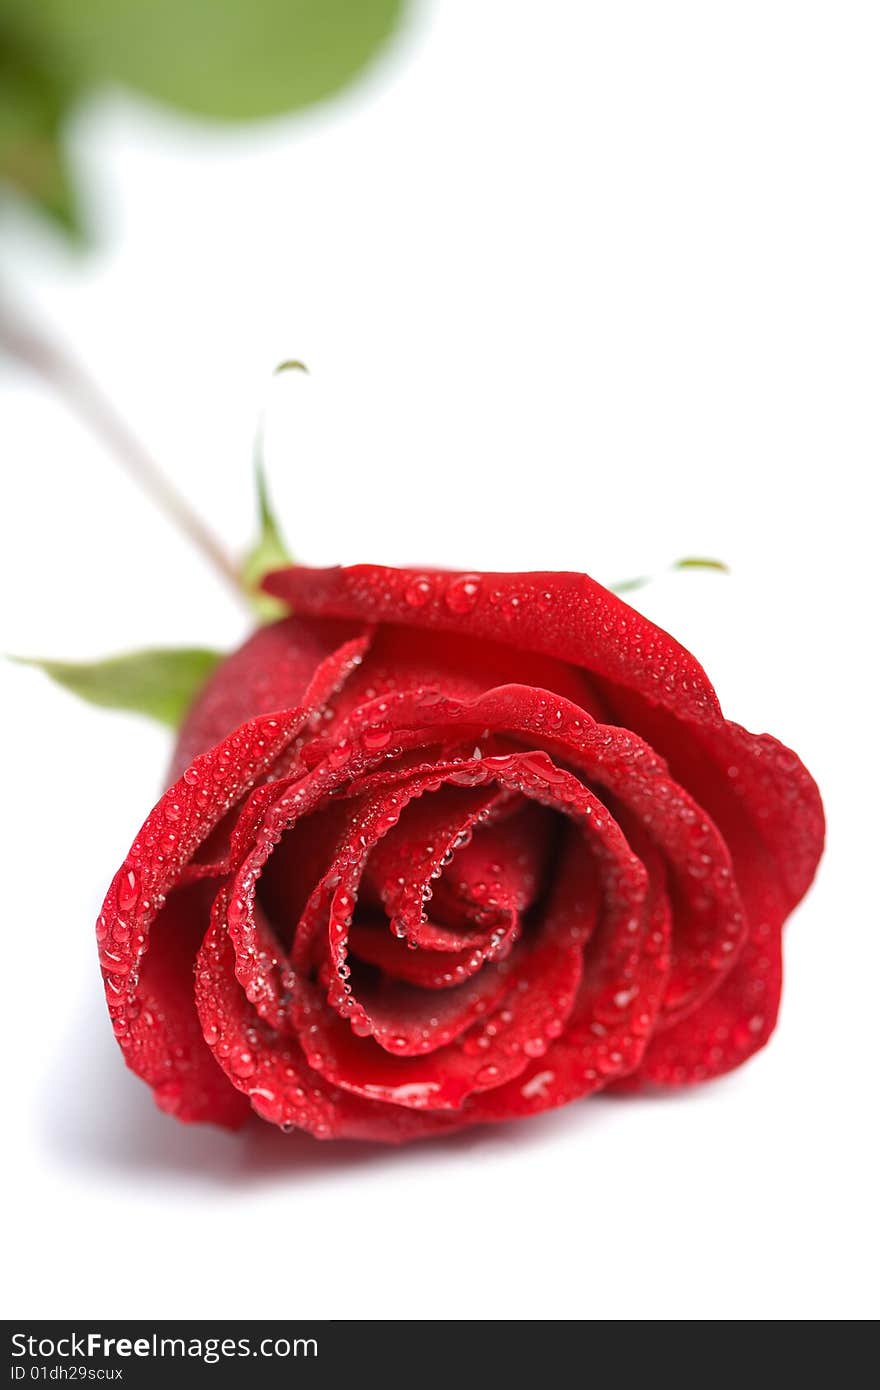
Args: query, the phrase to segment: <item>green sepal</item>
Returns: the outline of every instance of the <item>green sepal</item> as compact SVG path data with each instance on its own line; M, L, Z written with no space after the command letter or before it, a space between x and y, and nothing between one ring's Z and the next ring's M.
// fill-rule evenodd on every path
M265 575L276 569L283 568L293 563L282 534L269 497L263 462L258 458L255 465L255 476L259 531L257 541L244 558L241 568L241 580L251 606L262 623L274 621L289 611L283 603L262 591L260 585Z
M223 653L203 648L182 648L178 649L150 649L123 654L97 661L80 663L13 656L10 660L40 669L57 683L90 703L107 708L128 711L144 715L176 728L199 691L222 657Z
M714 558L686 557L676 561L671 568L675 570L700 569L706 569L724 573L730 573L730 567L724 562Z
M281 601L263 592L260 586L264 577L273 570L286 567L294 563L286 544L270 498L263 459L263 429L261 424L257 434L254 452L255 487L257 500L258 538L243 559L240 572L241 581L251 607L263 623L273 622L290 611ZM305 363L295 359L287 359L278 364L274 370L274 376L290 371L309 373Z
M729 566L724 562L713 558L691 557L684 557L673 562L668 568L672 571L694 570L703 569L726 574L730 573ZM656 576L652 575L636 576L610 584L606 587L616 594L625 594L642 588L649 584Z

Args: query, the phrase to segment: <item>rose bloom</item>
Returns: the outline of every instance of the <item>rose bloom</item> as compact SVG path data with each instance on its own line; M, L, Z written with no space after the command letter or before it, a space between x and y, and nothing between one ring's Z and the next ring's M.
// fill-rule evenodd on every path
M173 784L151 812L109 890L98 924L100 955L111 1019L127 1064L151 1086L160 1107L182 1119L238 1127L251 1117L318 1136L400 1141L540 1112L599 1091L635 1091L701 1082L737 1067L766 1043L775 1025L781 988L781 927L812 879L823 843L823 815L817 788L797 757L769 735L753 735L724 718L703 668L678 643L596 582L574 573L462 574L365 566L343 569L290 568L269 575L264 588L287 603L293 615L260 630L218 667L188 713L174 754Z

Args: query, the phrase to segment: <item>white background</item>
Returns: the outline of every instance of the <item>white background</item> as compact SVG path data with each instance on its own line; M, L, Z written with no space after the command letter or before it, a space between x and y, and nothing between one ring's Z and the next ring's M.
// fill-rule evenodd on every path
M870 508L878 459L880 26L874 3L472 2L422 5L385 61L344 98L318 113L239 131L199 126L112 94L81 114L74 148L98 209L98 249L79 259L22 217L6 234L3 255L23 299L80 355L190 498L234 546L251 530L250 447L258 411L268 402L272 487L297 554L317 564L371 560L505 568L574 567L610 581L694 553L723 556L734 574L666 576L637 600L702 658L730 716L780 736L800 752L823 788L829 817L828 852L813 893L788 926L784 1011L772 1046L732 1078L661 1101L591 1101L542 1118L397 1151L186 1128L155 1111L148 1090L123 1068L103 1012L91 926L105 887L160 787L169 740L156 726L82 706L31 671L3 668L3 993L7 1313L24 1316L322 1316L648 1318L837 1318L870 1316L877 1157L868 1112L876 1096L877 931L876 716L876 516ZM235 643L242 621L213 576L122 477L113 460L34 378L2 372L4 650L80 658L153 642ZM275 362L292 354L308 361L312 376L269 379Z

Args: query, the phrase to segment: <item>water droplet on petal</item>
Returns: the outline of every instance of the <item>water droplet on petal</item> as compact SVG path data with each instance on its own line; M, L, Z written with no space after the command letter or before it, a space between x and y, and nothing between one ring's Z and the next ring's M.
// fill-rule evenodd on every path
M328 761L331 767L336 768L342 767L351 758L351 746L348 740L343 738L328 752Z
M245 1050L241 1052L231 1060L230 1065L231 1070L239 1077L247 1077L253 1074L256 1069L256 1063L251 1053Z
M550 1084L554 1079L554 1071L546 1070L536 1074L523 1084L520 1091L525 1100L542 1099L547 1096Z
M391 739L391 730L386 726L374 726L365 730L362 736L364 747L373 752L387 745Z
M445 601L447 606L454 614L463 615L469 613L474 609L479 600L482 584L481 576L474 574L467 574L458 577L451 582L446 590Z
M120 910L125 911L131 910L137 902L140 890L140 883L138 875L135 869L130 867L122 872L117 889L117 899Z
M424 575L418 575L407 586L404 594L405 600L411 607L421 607L431 598L432 587L430 579Z

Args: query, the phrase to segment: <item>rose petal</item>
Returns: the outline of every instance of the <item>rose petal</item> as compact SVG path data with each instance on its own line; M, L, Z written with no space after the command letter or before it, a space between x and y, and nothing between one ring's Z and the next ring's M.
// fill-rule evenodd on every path
M666 855L675 875L675 920L673 972L668 985L665 1012L669 1022L686 1014L710 994L733 963L745 938L746 922L727 846L715 826L696 802L671 778L664 762L641 739L625 730L601 724L563 698L522 686L505 686L467 702L405 694L387 703L385 721L392 734L388 747L392 750L431 740L449 740L457 730L460 737L485 725L545 746L607 788L637 815ZM361 795L394 775L387 771L355 780L352 787ZM537 753L532 771L540 779L544 754ZM482 759L478 771L482 777L497 758ZM350 742L357 748L359 733L352 721Z
M215 917L200 949L197 961L195 995L199 1016L214 1057L232 1086L246 1097L257 1115L285 1130L302 1129L319 1138L365 1138L380 1142L397 1143L460 1127L461 1121L455 1115L426 1113L396 1105L377 1104L328 1085L321 1076L310 1069L296 1040L280 1034L256 1016L234 976L234 951L222 923L226 908L221 897Z
M162 911L162 930L157 932L141 965L137 989L125 1005L126 1037L125 1056L135 1071L153 1087L154 1097L160 1108L184 1121L210 1122L236 1130L247 1120L250 1111L240 1095L230 1088L204 1039L193 996L193 962L209 922L212 888L200 884L172 891Z
M681 1021L658 1032L650 1042L637 1075L625 1084L629 1090L644 1084L677 1085L708 1079L740 1065L765 1044L775 1027L782 984L781 929L792 902L779 874L779 859L771 853L758 832L747 809L719 783L707 795L731 852L749 925L748 938L718 990L695 1011Z
M455 854L460 854L466 838L470 839L481 819L501 803L501 796L495 788L470 789L451 784L440 788L432 795L412 800L396 824L372 849L364 869L361 898L366 904L381 903L396 935L419 946L427 944L422 928L422 917L428 910L435 891L434 875L440 875L445 860ZM433 949L442 948L435 935L430 944ZM488 939L488 931L480 934L480 940ZM498 906L510 909L509 900ZM475 944L474 936L463 945Z
M635 689L683 717L720 722L718 700L703 669L690 653L619 598L585 575L555 572L462 574L435 571L428 573L432 588L427 602L413 606L409 597L418 572L371 565L313 570L298 566L268 574L262 587L291 606L300 615L357 619L445 631L511 645L521 662L529 652L552 657ZM525 680L521 666L513 672L513 679Z
M307 1061L330 1081L359 1094L422 1107L457 1108L470 1093L499 1085L520 1072L548 1039L562 1033L581 973L585 940L595 921L595 904L573 903L567 894L562 911L552 907L532 947L519 946L509 963L511 989L479 1026L482 1034L419 1057L380 1056L372 1039L357 1037L323 1006L314 991L295 992L292 1008ZM611 819L592 814L600 804L575 778L549 765L537 776L529 754L488 760L488 773L502 784L562 808L583 826L608 860L608 903L615 925L611 935L616 943L625 931L628 954L638 954L643 923L640 915L645 886L645 873ZM575 858L590 863L582 850Z
M535 803L511 803L506 814L500 814L476 829L470 841L456 850L454 863L436 882L432 909L446 922L465 925L475 914L511 907L522 914L534 901L551 854L553 816Z
M382 1047L398 1055L413 1055L432 1050L451 1041L494 1002L505 989L504 970L481 970L478 980L468 981L491 955L495 940L488 938L484 946L473 945L466 965L457 965L448 956L444 964L450 982L457 985L446 1002L406 985L388 981L383 992L368 988L362 994L355 980L348 984L351 967L348 948L351 919L366 864L403 822L415 819L415 853L403 891L389 900L392 910L413 895L416 913L421 916L423 895L428 891L434 864L439 864L447 848L498 799L494 791L473 792L439 786L426 797L427 788L437 786L437 774L432 770L427 779L408 776L394 790L385 790L354 819L325 878L317 885L297 932L296 962L301 971L312 955L312 944L323 930L328 945L325 970L328 1003L362 1036L369 1034ZM294 994L293 1016L301 1027L300 1007L310 1014L319 1013L315 1001L321 996L301 978ZM417 838L427 827L434 840L429 854ZM320 1032L322 1021L318 1017L309 1031ZM400 926L416 943L410 927ZM423 798L430 804L427 813L422 808ZM440 809L434 813L433 804L439 801Z
M258 629L243 645L220 662L190 708L180 730L172 761L171 776L175 781L196 756L221 741L238 726L261 714L325 702L333 692L330 687L319 702L306 694L317 670L332 654L354 641L356 655L361 659L369 647L363 640L364 626L358 622L302 618L297 615Z
M620 722L640 733L676 766L672 748L693 744L696 755L708 755L715 775L724 781L731 766L737 769L737 793L777 861L792 907L808 888L823 848L824 822L818 788L795 755L767 735L755 736L723 718L714 690L700 664L683 647L616 596L584 575L547 573L474 575L432 574L429 601L414 607L408 598L416 572L372 566L322 570L285 569L266 577L265 588L305 613L403 624L415 628L454 630L466 635L508 642L520 652L536 652L562 659L593 674L593 686L618 712ZM653 713L666 710L680 726L679 731ZM659 727L665 727L668 737L656 740Z
M514 680L559 692L601 719L606 712L587 674L565 662L537 652L514 650L503 642L494 642L457 632L420 631L415 627L382 626L376 629L372 644L360 670L334 703L334 715L341 719L359 705L384 695L431 689L441 690L449 698L470 699L494 687Z
M664 886L663 864L657 852L637 834L633 838L651 871L646 930L637 957L630 955L621 968L621 956L628 954L625 920L605 924L588 952L577 1000L566 1030L514 1080L497 1089L470 1097L464 1107L473 1122L498 1121L540 1112L589 1095L624 1077L639 1065L661 1009L668 973L672 912Z
M713 727L683 726L663 710L654 709L631 693L607 687L608 700L618 719L643 733L643 737L666 759L675 778L704 806L727 839L727 822L751 826L750 845L756 836L771 853L761 859L770 878L780 887L787 913L798 903L811 882L824 842L824 814L816 785L798 757L768 734L753 735L730 720Z
M96 928L107 1002L117 1039L129 1066L156 1088L158 1101L182 1114L199 1112L200 1117L230 1123L230 1111L240 1114L238 1107L218 1104L215 1116L205 1113L205 1084L203 1075L178 1064L175 1035L180 1026L193 1032L193 1007L188 1007L184 1021L177 1021L177 1004L191 989L191 971L199 928L184 948L178 942L156 947L158 964L148 971L142 962L153 938L159 939L166 928L182 937L176 911L166 913L171 890L185 882L186 868L224 815L278 763L313 711L309 705L274 716L262 716L246 723L194 761L152 810L109 889ZM307 694L318 706L342 679L368 643L363 636L329 654L314 673ZM158 990L170 998L172 968L180 971L183 993L176 992L174 1008L145 1009L144 989ZM181 1088L173 1096L170 1081Z

